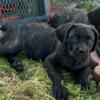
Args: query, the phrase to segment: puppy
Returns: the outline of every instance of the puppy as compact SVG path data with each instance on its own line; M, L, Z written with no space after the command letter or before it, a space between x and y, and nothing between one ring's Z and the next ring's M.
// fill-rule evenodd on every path
M81 23L88 24L90 23L87 16L87 12L79 9L78 8L68 7L64 7L64 8L58 11L52 13L49 21L50 26L51 26L55 28L59 27L59 26L72 21L77 23Z
M4 56L8 58L8 62L10 63L12 67L16 69L18 71L22 71L23 69L23 67L21 63L17 57L18 54L20 53L24 53L28 58L39 59L44 60L48 55L49 54L55 49L56 40L55 39L56 34L55 33L55 29L51 27L50 28L47 24L33 23L28 23L22 24L24 23L20 24L22 23L10 22L12 23L5 23L1 24L0 29L0 44L1 42L0 49L0 56Z
M62 79L63 81L63 75L62 77L61 71L64 70L72 72L73 76L77 83L81 84L81 87L82 89L90 87L89 86L89 82L88 78L89 74L90 60L90 53L93 51L96 44L97 38L97 34L96 30L92 27L91 26L79 23L78 24L68 23L69 24L65 24L57 28L56 33L58 40L57 46L55 51L46 58L44 62L44 65L47 70L48 74L53 82L53 93L56 99L57 100L67 100L68 92L65 88L61 83Z
M52 13L51 16L49 23L52 27L56 28L61 25L72 21L77 23L92 24L95 26L99 33L100 31L100 20L99 22L100 14L100 8L98 8L88 12L77 8L70 7L67 7L63 8L63 9Z

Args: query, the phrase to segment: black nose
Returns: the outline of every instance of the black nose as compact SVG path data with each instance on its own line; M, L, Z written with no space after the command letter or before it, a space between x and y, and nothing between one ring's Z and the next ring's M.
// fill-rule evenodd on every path
M79 53L87 53L87 50L82 48L79 48Z

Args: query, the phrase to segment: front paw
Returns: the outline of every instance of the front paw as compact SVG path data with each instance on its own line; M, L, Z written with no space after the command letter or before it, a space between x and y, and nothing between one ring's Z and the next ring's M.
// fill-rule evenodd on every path
M60 84L56 83L58 84L54 84L53 87L53 94L56 100L68 100L68 94L67 89Z
M90 88L90 84L88 83L82 83L81 86L81 90L89 90Z
M23 67L21 63L16 61L15 60L12 64L12 67L18 72L22 72L23 71Z

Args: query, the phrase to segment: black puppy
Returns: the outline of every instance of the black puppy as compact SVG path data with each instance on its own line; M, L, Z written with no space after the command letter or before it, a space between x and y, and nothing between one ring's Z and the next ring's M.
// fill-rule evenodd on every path
M77 8L70 7L66 7L62 9L61 10L52 12L49 22L50 25L55 28L59 27L59 26L72 21L77 23L81 23L88 24L90 23L87 16L87 12L79 9Z
M18 71L22 71L23 69L23 67L21 63L17 57L16 56L20 53L22 52L26 54L28 56L26 57L37 59L41 58L43 61L48 55L49 54L55 49L55 46L54 46L56 42L55 37L56 33L55 35L55 29L44 24L34 23L20 24L22 23L17 24L14 22L10 23L3 23L0 27L0 43L1 41L0 50L0 56L5 56L7 57L9 62L12 66L13 67Z
M89 12L76 8L70 7L66 7L64 8L59 11L57 11L52 13L51 16L49 23L52 27L56 28L61 25L72 21L77 23L92 24L95 26L99 33L100 31L100 20L99 22L100 14L100 8L95 9Z
M90 63L90 53L93 51L96 44L97 38L97 34L94 28L90 26L82 24L77 23L79 24L67 23L69 24L65 24L58 28L57 29L57 33L56 33L58 40L57 46L55 51L50 55L47 57L44 63L44 67L45 66L50 77L53 82L53 89L54 95L56 99L57 100L67 100L67 95L68 93L66 89L62 86L61 81L63 80L63 76L62 76L61 72L63 69L67 71L71 71L73 75L77 82L78 83L80 83L82 88L87 88L89 86L88 77L89 73L88 70Z

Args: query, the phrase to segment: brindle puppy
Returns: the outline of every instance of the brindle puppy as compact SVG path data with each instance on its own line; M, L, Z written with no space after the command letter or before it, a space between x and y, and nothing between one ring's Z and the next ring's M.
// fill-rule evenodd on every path
M58 28L57 30L57 34L56 34L58 39L58 43L56 49L52 54L47 57L44 63L44 67L45 66L50 77L53 82L53 89L54 95L56 99L57 100L67 100L67 95L68 93L64 86L61 83L62 79L63 81L63 75L62 77L61 71L64 70L72 72L74 77L76 81L76 82L81 84L81 88L85 88L89 87L88 77L89 73L90 61L90 53L93 51L96 44L97 36L96 32L93 27L87 25L81 24L76 24L68 23L70 24L65 24Z

